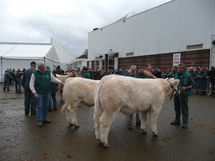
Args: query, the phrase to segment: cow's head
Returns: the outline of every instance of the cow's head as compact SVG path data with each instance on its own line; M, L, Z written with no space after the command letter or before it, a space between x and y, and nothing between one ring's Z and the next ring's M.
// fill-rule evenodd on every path
M167 81L169 82L172 89L172 93L170 99L174 96L180 93L180 89L179 91L177 87L179 85L180 81L179 79L170 78L166 78Z
M70 77L81 77L81 75L76 72L72 71L73 72L66 74Z

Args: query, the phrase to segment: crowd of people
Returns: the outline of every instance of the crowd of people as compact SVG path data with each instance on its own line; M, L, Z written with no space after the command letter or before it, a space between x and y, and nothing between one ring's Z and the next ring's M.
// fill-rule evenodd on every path
M212 66L210 70L208 67L197 66L199 67L185 67L185 69L193 78L195 82L195 85L193 89L198 93L202 95L206 95L207 92L211 91L211 95L215 94L215 68ZM111 69L109 71L99 70L95 70L90 69L85 71L89 73L88 75L88 78L96 80L100 80L103 76L111 74L124 75L130 70L130 67L126 68L117 70ZM156 67L155 68L151 68L150 71L152 74L158 78L164 78L162 79L169 78L174 78L176 73L177 73L177 66L174 66L174 67L166 69L167 70L160 69ZM83 74L84 72L84 70L80 70L80 68L75 69L77 70L67 70L70 71L75 71L79 73L79 74ZM144 69L145 68L136 67L136 70ZM85 67L83 67L83 69L88 69ZM148 77L146 76L145 76L146 78Z

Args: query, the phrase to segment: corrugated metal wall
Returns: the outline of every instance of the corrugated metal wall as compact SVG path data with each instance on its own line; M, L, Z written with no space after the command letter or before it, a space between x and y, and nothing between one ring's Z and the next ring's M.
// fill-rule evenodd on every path
M119 58L128 60L133 58L126 58L126 53L134 52L134 56L158 55L160 54L182 52L187 51L187 45L203 44L201 50L206 49L210 49L211 43L211 34L215 34L215 0L175 0L141 13L129 18L98 29L89 33L88 42L88 59L93 60L95 59L95 54L107 54L110 49L114 52L119 52ZM119 64L121 68L120 61Z

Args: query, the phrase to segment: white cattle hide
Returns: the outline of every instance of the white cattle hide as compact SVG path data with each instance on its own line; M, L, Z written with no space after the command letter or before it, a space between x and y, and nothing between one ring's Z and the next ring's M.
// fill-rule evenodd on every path
M94 93L97 86L100 80L95 80L87 79L79 77L74 77L76 78L68 78L65 83L64 85L63 92L63 96L65 100L65 104L63 106L61 110L62 113L65 113L66 117L67 120L70 125L74 125L77 129L79 126L77 122L76 115L77 108L83 106L91 107L94 106Z
M109 147L108 140L108 135L110 130L110 126L115 117L118 112L121 112L127 115L139 112L141 123L141 128L143 133L146 133L146 127L147 113L149 113L151 124L151 129L154 135L158 137L157 123L157 119L160 112L163 104L167 98L171 96L173 89L177 89L177 85L179 84L179 80L173 79L141 79L129 77L112 75L109 75L102 78L95 92L94 122L95 132L96 138L102 143L104 147Z
M62 75L56 74L57 78L63 82L64 84L66 80L71 77L81 77L78 73L74 72L70 72L72 73L68 73L67 75ZM63 95L62 97L63 90L63 86L60 84L58 84L58 91L60 91L60 99L62 103L63 101Z

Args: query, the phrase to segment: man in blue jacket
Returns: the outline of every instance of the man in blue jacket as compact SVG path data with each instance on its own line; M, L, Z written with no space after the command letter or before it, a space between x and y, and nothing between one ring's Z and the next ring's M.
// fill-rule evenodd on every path
M25 109L24 107L25 115L29 115L29 111L31 112L31 116L32 115L36 114L36 104L37 100L33 95L33 94L30 89L29 86L31 76L34 71L35 71L36 67L36 62L32 61L30 64L30 68L26 70L25 71L23 75L22 82L23 83L21 83L24 89L24 95L25 99L24 102Z
M9 70L5 71L4 78L4 86L3 90L4 92L7 86L7 91L10 91L9 87L10 83L10 78L13 79L13 78L8 71Z
M182 128L187 128L188 122L189 111L188 102L188 97L191 96L192 91L191 90L194 86L194 81L191 75L187 72L186 71L185 65L182 63L177 66L178 71L175 75L175 79L180 79L180 83L178 86L179 89L180 87L180 94L175 96L174 99L174 104L176 115L175 119L172 123L171 121L171 125L180 125L180 117L182 112Z

